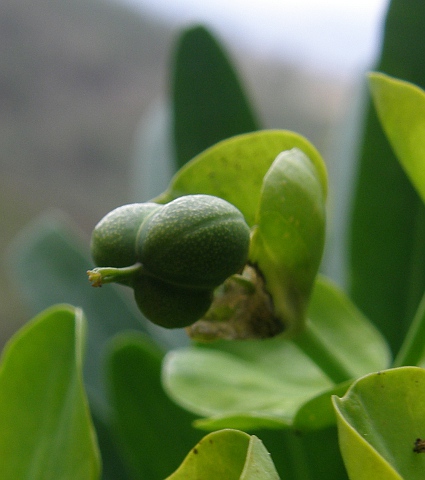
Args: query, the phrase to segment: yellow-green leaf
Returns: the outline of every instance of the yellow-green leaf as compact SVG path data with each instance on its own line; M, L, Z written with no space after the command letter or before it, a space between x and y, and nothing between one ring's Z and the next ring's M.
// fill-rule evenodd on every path
M319 153L307 139L293 132L282 130L263 130L256 132L238 135L222 141L209 148L198 155L179 170L172 180L169 189L153 201L165 203L183 195L200 193L213 195L223 198L234 205L243 213L248 224L252 226L255 220L261 193L263 178L278 154L286 150L297 148L306 154L315 165L324 191L326 196L327 182L327 174L325 165Z
M425 453L418 453L416 446L417 440L425 438L425 418L424 414L425 396L425 370L417 367L403 367L370 374L361 378L354 383L343 398L333 397L334 408L336 412L341 452L351 480L419 480L424 478L425 466Z
M312 289L322 256L325 236L326 214L325 209L326 185L316 163L300 150L295 148L279 154L264 177L251 245L250 260L257 265L265 279L267 291L271 294L276 312L285 328L285 332L290 336L302 330L304 326L305 316Z
M383 128L401 164L423 201L425 202L425 93L423 89L409 82L397 79L381 73L371 73L369 77L369 83L376 109Z
M279 480L278 475L269 454L262 443L257 437L249 435L239 430L225 429L207 435L193 448L177 471L168 478L168 480L215 480L220 477L229 480L252 480L256 479L269 480Z
M100 457L82 380L82 364L85 321L81 310L65 305L58 305L43 312L22 328L8 343L3 351L0 373L0 456L1 460L0 477L4 480L30 479L35 480L97 480L100 475Z

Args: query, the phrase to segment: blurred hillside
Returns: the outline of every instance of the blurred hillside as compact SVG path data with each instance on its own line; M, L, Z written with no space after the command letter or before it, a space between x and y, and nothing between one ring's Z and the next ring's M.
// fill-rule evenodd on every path
M124 197L126 164L130 153L133 131L147 104L164 86L160 71L164 66L167 49L170 40L165 28L117 7L94 0L4 0L0 4L0 130L2 181L20 190L19 202L29 201L32 208L39 204L67 208L79 215L96 207L87 203L86 191L94 202L106 203L105 209ZM101 194L108 187L108 195Z
M164 71L170 42L171 30L115 5L93 0L3 0L0 4L0 205L1 231L0 244L2 252L15 233L37 214L49 208L58 208L68 213L87 232L107 210L128 201L128 170L135 127L153 97L164 88ZM3 326L21 314L4 279L0 286L0 318Z
M155 100L164 96L168 86L169 59L178 25L168 25L103 0L1 0L0 5L0 211L1 225L0 247L3 252L15 234L35 216L48 209L56 208L68 213L87 236L94 224L109 210L130 200L129 189L135 133L140 120ZM242 77L266 127L287 128L304 134L323 152L327 147L329 132L341 120L351 86L331 78L306 74L299 66L276 64L269 58L255 58L244 52L233 51ZM6 280L7 276L2 269L0 284L0 343L14 331L17 325L28 319L18 297Z

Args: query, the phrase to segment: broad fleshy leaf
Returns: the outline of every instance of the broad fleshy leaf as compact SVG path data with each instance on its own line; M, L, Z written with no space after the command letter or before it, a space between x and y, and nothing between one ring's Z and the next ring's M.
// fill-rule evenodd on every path
M178 40L175 53L172 83L172 99L174 144L177 168L179 168L196 155L217 142L238 134L258 130L259 126L254 114L233 66L222 47L207 29L201 26L196 26L183 31Z
M227 480L252 480L256 479L269 480L279 480L278 475L269 454L260 439L240 431L227 429L208 434L192 449L176 472L167 479L170 480L196 480L202 478L202 480L215 480L221 476Z
M118 451L116 439L111 424L111 419L95 408L91 404L90 409L93 422L96 433L99 448L102 461L102 480L133 480L130 475L128 466L124 464L124 460Z
M200 345L185 349L170 352L166 357L164 368L164 380L166 389L175 400L183 406L196 414L209 417L197 422L197 427L209 430L220 428L235 428L246 430L261 428L285 428L290 425L298 407L310 398L331 387L332 383L326 377L311 361L300 354L296 347L279 338L256 341L219 342L214 348Z
M425 370L415 367L403 367L367 375L354 383L343 398L332 397L337 417L340 449L351 480L385 480L400 479L418 480L424 478L425 464L425 448L421 450L421 442L425 436L425 418L423 409L425 402Z
M0 442L1 478L5 480L15 480L19 478L79 480L99 479L100 475L100 458L82 381L82 368L85 321L81 310L65 305L57 305L41 313L14 335L7 344L2 355L0 371Z
M228 341L194 345L186 348L169 352L166 357L163 368L163 382L168 393L181 405L198 415L206 417L196 423L197 427L209 430L220 428L236 428L244 430L263 428L286 428L296 424L302 429L319 428L333 423L330 396L336 387L320 367L291 341L276 337L268 340L248 341ZM323 344L329 348L333 356L346 366L353 379L370 372L388 367L390 359L388 347L381 335L361 314L335 285L319 276L314 289L308 313L311 326ZM307 403L309 408L297 416L298 412ZM346 382L338 391L342 393L349 386ZM317 417L323 415L323 422Z
M336 395L343 396L353 381L350 380L345 382L341 383L309 400L300 407L295 416L293 422L294 428L298 431L305 431L318 430L335 425L335 415L333 409L331 406L331 396Z
M107 368L113 429L116 435L120 451L133 478L156 479L164 478L176 469L188 451L201 437L200 432L195 430L191 425L195 417L172 402L161 387L161 364L164 353L145 334L134 332L119 334L112 342L109 349Z
M293 336L304 328L306 310L316 275L321 261L324 245L326 222L325 202L327 185L323 185L321 176L314 163L299 149L295 148L279 154L264 177L256 220L251 242L250 259L258 267L265 279L267 289L272 297L275 311L284 326L286 335Z
M412 83L397 79L381 73L370 73L369 78L369 84L376 109L383 128L403 168L422 199L425 203L425 91Z
M223 198L237 207L244 215L247 222L250 226L254 225L260 199L263 178L279 153L293 148L297 148L306 154L315 166L326 196L327 177L326 168L320 155L310 142L300 135L293 132L282 130L263 130L257 132L239 135L222 141L202 152L183 167L173 178L168 190L154 200L163 204L183 195L200 193L213 195Z

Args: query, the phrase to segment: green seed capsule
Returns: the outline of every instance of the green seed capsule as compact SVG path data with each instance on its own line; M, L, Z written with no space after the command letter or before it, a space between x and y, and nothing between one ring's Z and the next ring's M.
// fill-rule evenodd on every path
M158 325L167 328L182 328L192 324L198 320L206 313L210 306L212 301L212 291L187 289L164 283L160 280L143 275L133 284L135 300L140 310L149 320Z
M92 234L91 241L91 253L94 263L100 267L126 267L132 265L137 262L135 247L136 236L141 224L152 212L161 207L160 205L153 203L135 203L118 207L103 217L95 227Z
M151 275L168 283L194 289L212 289L223 283L225 279L241 270L247 260L250 237L250 230L239 210L228 202L220 198L208 195L187 195L172 201L153 213L142 225L137 236L136 251L143 268Z

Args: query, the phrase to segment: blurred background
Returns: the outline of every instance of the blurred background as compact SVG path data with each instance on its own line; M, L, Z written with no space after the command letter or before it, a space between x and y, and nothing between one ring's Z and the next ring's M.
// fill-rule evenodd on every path
M161 174L159 180L143 174L144 155L160 152L166 120L166 108L172 52L179 31L188 25L201 23L210 28L232 58L265 128L283 128L296 131L307 137L320 151L329 167L331 182L331 224L325 261L327 272L337 280L344 278L339 263L343 227L341 220L348 208L350 179L352 179L359 120L365 96L364 73L372 67L378 51L387 1L275 0L249 1L233 0L114 0L1 0L0 5L0 245L3 258L7 255L7 247L18 232L41 212L56 208L68 214L87 242L92 228L104 214L122 203L146 200L157 194L168 181L167 174ZM9 282L7 267L3 262L0 272L0 343L29 318L16 290Z

